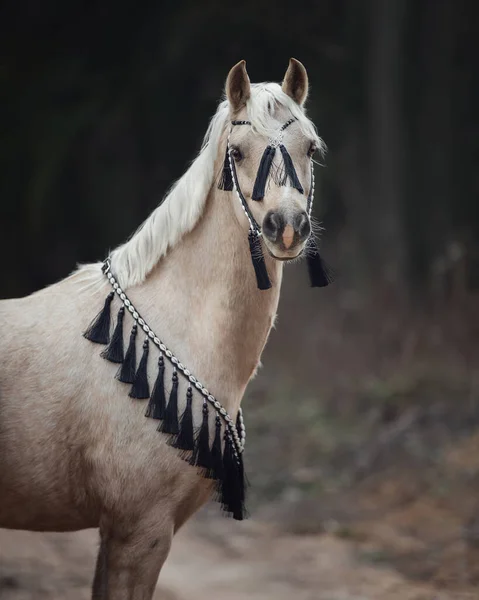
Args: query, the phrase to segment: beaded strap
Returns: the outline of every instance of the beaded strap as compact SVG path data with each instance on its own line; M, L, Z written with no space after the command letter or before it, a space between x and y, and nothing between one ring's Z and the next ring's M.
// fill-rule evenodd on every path
M180 371L189 381L215 409L217 415L221 417L227 426L229 435L231 435L234 443L235 450L239 455L244 451L246 436L246 432L241 408L239 408L238 419L238 430L235 423L224 407L220 403L207 389L179 360L167 347L153 331L141 316L117 282L111 271L111 262L109 258L104 261L102 270L112 287L134 319L145 333L167 358L174 368Z

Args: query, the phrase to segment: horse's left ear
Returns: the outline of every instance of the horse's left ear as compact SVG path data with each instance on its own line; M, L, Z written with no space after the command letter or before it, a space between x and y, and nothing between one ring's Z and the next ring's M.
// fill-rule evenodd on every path
M282 90L298 104L302 106L307 98L308 90L308 77L307 72L303 64L299 61L291 57L282 85Z

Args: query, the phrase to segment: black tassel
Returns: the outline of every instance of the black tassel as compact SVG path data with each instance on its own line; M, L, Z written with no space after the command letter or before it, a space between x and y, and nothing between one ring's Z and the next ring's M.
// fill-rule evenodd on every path
M172 376L172 387L164 419L157 429L164 433L175 435L179 435L178 410L178 375L175 369Z
M270 289L272 286L267 271L262 249L260 237L250 230L249 235L249 247L257 281L257 285L260 290Z
M108 295L105 301L104 306L100 313L95 318L91 323L88 328L83 334L85 338L92 342L102 344L108 344L110 340L110 321L111 323L110 306L114 297L114 293L112 290Z
M163 356L161 354L158 361L158 374L146 412L144 416L159 420L164 419L166 408L166 401L164 387L164 375L165 369Z
M137 399L145 399L149 398L150 394L147 370L147 365L149 350L149 341L147 338L143 344L143 352L135 377L132 387L129 393L129 397Z
M234 493L234 489L232 489L231 472L233 465L233 456L230 435L225 431L224 440L223 465L223 475L221 493L221 502L225 511L232 512L230 507L232 505Z
M253 189L252 200L261 200L264 198L266 185L276 150L276 148L268 145L265 150L261 159Z
M190 464L198 466L207 470L204 474L205 477L209 478L213 477L209 436L209 413L207 403L204 401L202 412L203 417L202 422L196 443L195 450L190 462Z
M315 238L311 237L308 243L307 254L307 262L311 285L313 287L324 287L333 282L334 276L332 271L321 258Z
M173 446L181 450L188 451L194 450L193 418L192 413L192 401L193 397L192 388L188 386L186 407L180 420L180 431L176 439L170 444Z
M132 328L129 344L123 363L116 376L118 380L124 383L134 383L136 372L136 345L137 325L135 324Z
M124 359L123 327L123 324L125 309L122 305L118 313L116 326L108 346L101 354L102 357L111 362L116 363L122 363Z
M243 457L241 453L237 459L236 457L236 471L238 492L239 506L241 513L241 518L237 520L243 520L247 515L245 507L245 503L246 489L247 482L245 477L244 468Z
M218 184L218 189L223 189L221 190L229 191L233 190L233 182L230 165L229 149L227 146L226 150L222 173L220 180Z
M303 195L304 191L298 178L290 155L286 148L283 144L280 144L280 150L282 154L285 168L284 183L286 183L286 180L289 178L292 187L298 190Z
M222 431L221 422L221 418L216 414L215 421L215 436L211 450L211 463L212 475L214 479L221 480L223 479L223 463L222 450L221 429Z
M246 517L244 504L245 498L245 494L244 471L243 467L242 456L235 453L231 434L227 432L225 435L225 444L223 458L223 477L221 489L221 501L224 510L232 514L234 520L242 520Z

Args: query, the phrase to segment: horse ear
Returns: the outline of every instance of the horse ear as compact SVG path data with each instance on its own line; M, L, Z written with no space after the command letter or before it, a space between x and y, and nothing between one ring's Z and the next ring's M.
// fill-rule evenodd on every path
M226 93L232 112L236 112L245 106L246 102L250 96L250 81L246 69L246 63L243 59L231 69L226 80Z
M306 99L308 92L308 77L307 72L303 64L294 58L291 58L282 85L282 90L298 104L302 106Z

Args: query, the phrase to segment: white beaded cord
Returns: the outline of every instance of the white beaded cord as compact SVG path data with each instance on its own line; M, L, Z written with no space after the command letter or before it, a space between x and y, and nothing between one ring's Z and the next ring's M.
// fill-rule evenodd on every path
M148 327L148 334L153 342L168 359L172 363L175 370L180 370L183 374L198 390L204 396L204 402L207 401L215 408L216 413L220 414L227 426L229 435L232 437L234 444L234 451L239 455L243 453L245 436L241 435L241 440L234 422L226 410L216 398L204 387L166 346L147 324L143 319L144 327ZM103 271L116 293L131 313L134 320L138 322L141 317L116 281L111 271L111 263L108 258L104 264ZM240 423L242 419L242 413L240 413ZM115 288L115 282L118 286Z
M236 181L236 177L235 177L230 149L230 141L231 129L227 139L227 151L230 169L233 186L234 190L244 212L248 220L249 224L249 229L257 235L261 235L261 231L256 230L240 195Z
M310 200L308 208L308 217L311 218L313 204L315 188L315 181L314 168L312 158L311 161L311 183Z

